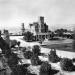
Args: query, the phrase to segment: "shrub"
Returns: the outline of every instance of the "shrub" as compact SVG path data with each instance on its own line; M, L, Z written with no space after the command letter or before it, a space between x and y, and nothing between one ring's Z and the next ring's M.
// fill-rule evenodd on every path
M10 57L8 59L8 65L11 66L19 64L18 63L19 58L18 57L16 54L12 53L11 53Z
M39 55L40 53L40 47L38 45L34 45L32 49L33 54L35 55Z
M18 40L17 45L20 46L20 41L19 42Z
M10 75L26 75L27 71L27 69L28 65L24 64L22 65L18 65L14 66L10 69L12 69L12 74Z
M30 59L32 57L33 53L30 51L26 51L25 53L24 51L24 56L26 59Z
M8 58L11 56L11 49L7 49L9 50L5 50L5 57Z
M42 63L41 59L40 61L37 55L33 55L31 58L31 64L35 66L42 64Z
M48 56L49 61L53 62L54 63L61 61L59 60L61 59L57 56L56 51L57 50L51 50L49 55Z
M30 45L29 47L28 45L27 50L31 50L32 49Z
M25 52L26 51L26 47L23 47L22 50L22 52Z
M34 34L28 31L24 33L24 38L23 39L28 42L29 42L33 41L33 37L35 36L32 35Z
M52 70L51 66L52 65L47 62L43 62L40 68L40 70L39 75L53 75L57 73L59 71L55 70Z
M72 61L75 62L75 58L73 58Z
M40 68L40 72L49 72L47 71L51 70L51 66L48 62L44 62L44 64L43 62Z
M66 58L62 58L64 59L61 59L60 64L62 70L67 71L73 71L74 70L74 66L71 59Z
M28 71L27 71L26 75L36 75L38 74L34 74Z
M17 40L11 40L10 43L10 47L13 48L17 45Z

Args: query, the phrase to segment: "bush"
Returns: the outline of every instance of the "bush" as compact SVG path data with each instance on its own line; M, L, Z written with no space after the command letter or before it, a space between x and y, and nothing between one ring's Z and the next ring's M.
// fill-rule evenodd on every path
M16 54L12 53L11 53L10 57L8 59L8 65L11 66L19 64L18 63L19 58L18 57Z
M11 56L11 49L7 49L9 50L5 50L5 57L8 58Z
M24 57L27 59L31 59L31 58L33 54L31 51L28 51L24 52Z
M19 41L18 41L17 44L19 47L21 42Z
M11 40L10 43L10 47L13 48L17 45L17 40Z
M36 74L32 74L31 72L27 71L26 75L38 75Z
M56 51L57 50L51 50L49 55L48 56L49 61L53 62L54 63L61 61L59 60L61 59L57 56Z
M52 70L51 66L52 65L47 62L43 62L40 68L40 70L39 75L53 75L57 73L59 71L55 70Z
M75 62L75 58L73 58L72 61Z
M31 46L29 46L25 49L30 50L32 49Z
M38 45L34 45L32 49L33 54L35 55L39 55L40 53L40 47Z
M49 72L47 71L51 70L51 66L48 62L44 62L44 64L43 62L40 68L40 72Z
M35 36L32 35L34 34L28 31L24 33L24 35L23 39L28 42L29 42L33 41L33 37Z
M31 58L31 64L35 66L39 65L43 64L42 63L41 59L40 61L37 55L33 55Z
M22 50L22 52L25 52L26 51L26 47L23 47Z
M64 59L61 59L60 64L62 70L67 71L73 71L74 70L74 66L71 59L66 58L62 58Z
M24 65L18 65L14 66L10 69L12 69L12 74L10 75L26 75L27 71L27 69L28 65L26 64L22 64Z

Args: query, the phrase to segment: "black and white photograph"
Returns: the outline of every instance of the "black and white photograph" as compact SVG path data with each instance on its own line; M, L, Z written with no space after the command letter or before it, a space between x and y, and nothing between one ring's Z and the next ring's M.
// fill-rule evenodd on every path
M75 0L0 0L0 75L75 75Z

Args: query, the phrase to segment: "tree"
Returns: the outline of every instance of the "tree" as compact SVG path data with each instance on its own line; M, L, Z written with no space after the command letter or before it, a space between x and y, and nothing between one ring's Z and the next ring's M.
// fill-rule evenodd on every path
M39 55L40 53L40 47L38 45L34 45L32 49L33 54L35 55Z
M9 58L8 57L8 62L7 62L10 67L14 66L12 65L17 65L19 60L19 56L18 58L17 54L13 53L12 52Z
M51 32L51 38L52 40L54 36L54 32Z
M69 30L65 29L61 29L63 28L55 30L55 33L59 34L57 35L59 36L63 36L64 31L65 33Z
M42 62L37 55L33 55L31 58L31 64L35 66L43 64L42 63Z
M24 40L26 40L28 42L33 41L33 33L32 33L28 31L26 32L25 32L24 36Z
M32 57L33 53L30 51L26 51L24 52L24 56L26 59L30 59Z
M10 75L27 75L27 70L28 72L27 67L31 65L27 64L24 64L22 65L16 65L11 68L12 72L12 74Z
M46 61L47 62L43 62L41 65L39 75L54 75L60 71L52 69L51 64L50 64Z
M18 40L17 45L20 46L20 41L19 42Z
M74 71L74 66L72 60L68 58L62 58L60 62L61 69L65 71Z
M49 61L54 62L52 63L56 63L60 61L60 59L56 53L56 52L55 48L54 50L51 50L49 55L48 56Z
M17 44L17 40L11 40L10 43L10 47L12 48L16 46Z
M9 44L7 44L5 40L1 37L0 38L0 47L2 50L2 54L6 54L4 55L9 56L11 54L11 50Z

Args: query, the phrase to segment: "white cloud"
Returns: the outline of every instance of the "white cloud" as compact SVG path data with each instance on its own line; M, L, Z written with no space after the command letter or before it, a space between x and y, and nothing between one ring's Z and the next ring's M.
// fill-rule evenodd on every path
M27 26L30 21L30 23L37 20L38 20L38 16L42 15L45 16L46 19L44 20L48 23L47 24L51 25L56 24L73 24L75 23L74 19L75 21L75 0L0 0L0 25L7 25L5 26L1 26L4 27L9 27L7 26L11 27L16 26L20 27L20 25L23 21L24 22L26 26Z

